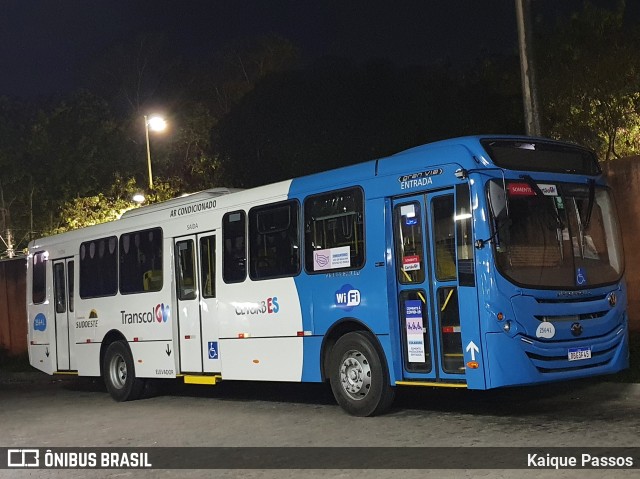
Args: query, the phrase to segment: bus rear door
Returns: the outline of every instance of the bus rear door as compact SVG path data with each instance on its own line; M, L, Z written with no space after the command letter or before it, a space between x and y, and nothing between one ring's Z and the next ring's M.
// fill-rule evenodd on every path
M74 261L69 259L53 260L54 305L55 331L57 370L61 371L76 370L73 342L75 342L75 329L73 328L74 312L74 273L73 269Z
M177 314L178 322L180 371L189 373L220 372L220 362L218 348L219 326L218 327L215 283L216 251L215 243L216 239L214 232L182 237L175 239L176 283L177 287L178 309Z

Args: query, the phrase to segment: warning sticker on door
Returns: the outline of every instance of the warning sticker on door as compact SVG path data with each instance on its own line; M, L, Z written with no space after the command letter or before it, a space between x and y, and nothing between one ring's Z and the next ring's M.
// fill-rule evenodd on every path
M422 302L419 300L406 300L405 305L406 337L407 337L407 352L408 362L425 362L425 350L422 313Z
M412 255L410 256L406 256L402 258L402 267L403 271L412 271L421 269L420 262L420 256L416 255Z

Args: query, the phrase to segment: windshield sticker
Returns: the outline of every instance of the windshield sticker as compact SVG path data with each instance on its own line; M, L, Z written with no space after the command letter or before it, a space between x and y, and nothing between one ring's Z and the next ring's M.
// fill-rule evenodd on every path
M346 268L351 266L350 259L350 246L344 246L342 247L318 250L313 251L313 255L314 271L327 270L331 269Z
M405 225L409 226L418 225L418 218L416 214L416 209L414 204L407 205L401 206L400 211L401 215L405 220Z
M577 268L576 275L576 283L579 287L580 286L587 284L587 280L586 273L584 269L585 268Z
M558 210L562 210L564 209L564 205L563 200L561 196L556 196L555 198L556 208L557 206Z
M422 311L422 302L419 300L407 300L405 303L405 310L408 362L425 363L425 350Z
M536 331L536 336L539 338L552 339L555 335L555 329L554 325L550 322L541 322Z
M420 264L421 260L420 256L416 255L406 256L402 258L402 267L403 271L409 271L420 270Z
M558 196L558 192L557 187L556 185L546 184L538 184L538 186L545 196Z
M404 205L400 207L400 211L402 216L413 217L415 217L416 213L415 212L415 206L414 204L410 204L408 205Z
M508 191L510 196L535 196L536 194L532 187L526 183L508 183ZM558 191L556 185L546 184L536 184L545 196L558 196Z

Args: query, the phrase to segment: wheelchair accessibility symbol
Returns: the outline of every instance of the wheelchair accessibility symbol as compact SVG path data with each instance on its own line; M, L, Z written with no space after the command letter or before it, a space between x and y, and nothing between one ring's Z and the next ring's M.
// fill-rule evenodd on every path
M586 284L587 282L586 274L583 268L578 268L576 274L576 284L579 286Z
M215 342L208 342L208 358L211 359L219 359L218 352L218 343L217 341Z

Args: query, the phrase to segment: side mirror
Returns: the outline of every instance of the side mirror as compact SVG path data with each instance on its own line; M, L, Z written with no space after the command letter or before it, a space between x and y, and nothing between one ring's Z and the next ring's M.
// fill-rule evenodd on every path
M506 192L503 186L494 181L489 181L489 193L490 207L493 215L499 222L508 218L507 198Z

